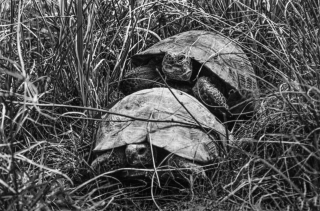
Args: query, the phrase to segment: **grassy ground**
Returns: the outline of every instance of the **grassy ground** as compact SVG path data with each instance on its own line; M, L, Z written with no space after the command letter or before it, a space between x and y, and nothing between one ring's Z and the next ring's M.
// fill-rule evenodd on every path
M320 3L316 0L304 1L300 0L246 0L156 1L141 5L135 2L105 0L75 1L32 0L27 1L3 0L0 5L0 176L0 210L148 210L152 209L177 210L320 210L319 184L319 158L320 92L319 88L320 70ZM117 89L118 82L126 70L130 69L130 57L161 39L192 29L215 31L232 38L246 51L256 72L261 90L260 108L253 119L245 123L239 123L233 132L238 139L249 140L246 144L229 147L229 155L211 166L215 169L208 181L191 180L192 188L176 185L161 189L154 183L145 185L144 180L128 186L106 175L96 180L89 167L96 123L94 116L117 98L113 91Z

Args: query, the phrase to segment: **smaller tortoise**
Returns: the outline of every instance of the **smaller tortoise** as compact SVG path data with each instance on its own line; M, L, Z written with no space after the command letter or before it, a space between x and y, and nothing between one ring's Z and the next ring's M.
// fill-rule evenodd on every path
M172 89L171 91L166 88L154 88L139 91L127 96L118 102L109 110L110 114L105 115L98 129L94 151L98 156L93 162L91 166L96 172L101 173L122 168L128 167L136 169L141 168L158 169L162 166L168 166L182 168L187 168L196 173L203 172L202 165L210 162L219 157L220 152L218 147L226 138L225 128L206 107L193 97L181 91ZM140 176L146 173L142 171L132 170L122 170L122 176L129 177ZM121 114L122 116L116 115L115 113ZM135 118L130 118L126 116L132 116ZM217 143L219 139L221 142Z
M221 112L236 114L251 112L256 109L257 103L258 89L253 69L244 52L231 40L213 32L203 31L187 31L165 39L157 43L146 50L133 56L132 64L137 67L126 73L120 87L125 95L143 89L161 86L162 79L163 75L169 86L188 93L196 97L212 111L216 116L221 117Z

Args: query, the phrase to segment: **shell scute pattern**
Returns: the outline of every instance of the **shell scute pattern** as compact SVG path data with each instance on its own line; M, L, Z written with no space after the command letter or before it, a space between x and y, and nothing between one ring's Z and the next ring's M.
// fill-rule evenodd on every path
M218 152L216 144L213 142L209 142L205 144L209 153L212 158L218 157L216 156Z
M231 67L226 68L229 70L229 75L232 79L233 81L237 81L236 70L235 72ZM239 82L235 82L237 83Z
M244 90L246 87L246 77L242 74L238 74L238 78L240 90Z
M121 116L114 119L115 114L109 114L104 117L105 121L117 120L117 123L105 123L100 125L99 132L104 134L97 134L96 148L93 150L98 153L107 153L100 156L93 162L93 166L98 172L107 169L113 169L120 166L134 167L139 166L150 166L152 158L151 154L146 146L150 144L158 149L164 150L177 157L176 163L181 167L189 165L188 163L194 163L194 166L201 167L201 165L209 162L220 154L214 144L208 144L208 142L215 142L216 139L225 140L225 128L208 109L193 97L185 93L172 89L175 98L167 88L153 88L139 91L125 97L110 109L111 112L134 116L138 118L157 120L152 122L133 119ZM198 121L208 131L203 131L200 127L196 125ZM188 109L191 115L182 106L175 97ZM126 104L132 104L129 109L124 109ZM220 135L214 135L210 130L215 131L219 131L214 133ZM143 148L143 153L138 151ZM119 155L114 156L113 152ZM105 167L99 167L100 164ZM193 119L197 118L197 122Z
M165 39L155 44L144 51L133 56L131 61L134 66L149 65L152 63L157 66L166 81L168 85L186 92L195 96L199 99L207 99L207 101L203 101L204 104L209 105L207 97L214 97L217 99L209 99L221 107L222 112L228 111L228 118L232 116L234 109L230 110L230 108L239 107L239 111L246 107L246 113L251 112L257 105L258 88L256 85L256 79L252 76L254 72L246 55L233 41L214 32L202 31L187 31ZM209 76L210 80L205 80L206 88L201 88L200 91L195 89L198 83L204 82L198 79ZM142 85L141 88L133 91L142 90ZM246 106L249 104L255 104L252 106ZM154 56L158 60L153 60ZM183 56L179 59L179 55ZM206 89L212 86L212 88Z

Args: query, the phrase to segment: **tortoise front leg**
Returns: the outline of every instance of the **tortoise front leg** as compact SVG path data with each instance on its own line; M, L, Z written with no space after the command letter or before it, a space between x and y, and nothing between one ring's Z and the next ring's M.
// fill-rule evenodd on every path
M156 71L157 66L151 65L146 65L144 66L140 66L131 70L124 75L122 82L121 80L120 88L122 92L126 95L128 95L135 92L143 89L147 89L160 86L161 78L157 70Z
M117 148L106 151L106 152L99 156L92 162L91 167L93 170L99 174L118 169L123 168L126 166L126 158L125 154L124 149L120 147L121 148Z
M223 109L227 111L229 110L229 106L227 105L227 101L225 97L213 83L212 84L210 80L208 77L202 76L203 77L199 77L193 89L194 96L198 98L203 104L210 108L214 108L214 109L218 108Z
M167 160L167 162L168 166L176 168L180 168L184 171L190 172L191 174L198 175L203 178L207 177L206 176L205 172L202 166L193 162L192 162L189 160L173 154Z

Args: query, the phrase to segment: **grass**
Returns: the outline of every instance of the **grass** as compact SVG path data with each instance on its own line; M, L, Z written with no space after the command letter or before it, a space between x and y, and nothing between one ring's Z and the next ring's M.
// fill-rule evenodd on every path
M125 1L72 1L34 0L26 1L2 0L0 6L0 177L0 210L122 210L148 210L152 209L173 210L219 210L315 210L319 209L319 177L320 169L319 134L320 116L319 112L320 50L320 3L316 0L305 1L295 0L278 1L274 0L257 1L249 0L233 1L209 0L193 1L156 1L141 5L132 5ZM215 31L231 38L245 50L256 72L261 92L260 108L252 119L245 123L239 122L233 134L244 142L236 146L230 146L228 156L210 166L215 169L208 181L191 180L193 189L178 185L161 189L154 183L152 188L141 181L136 184L126 185L106 174L95 179L89 167L96 124L96 115L118 97L115 91L126 70L130 69L130 57L161 39L192 29Z

